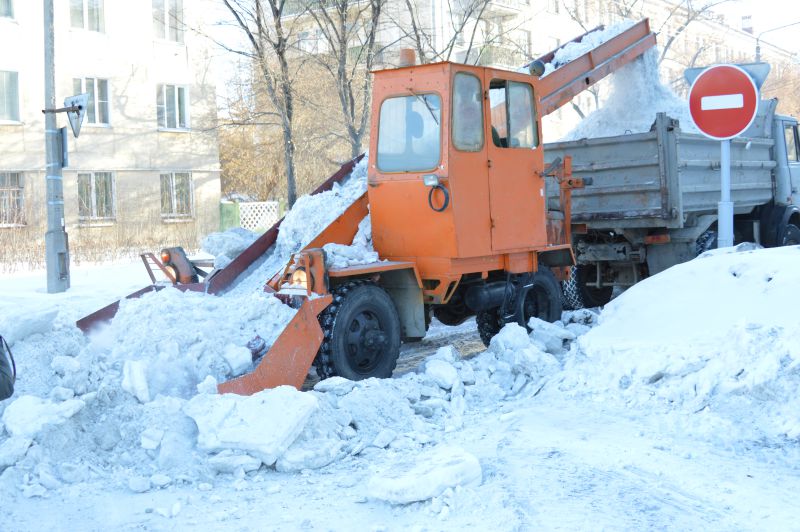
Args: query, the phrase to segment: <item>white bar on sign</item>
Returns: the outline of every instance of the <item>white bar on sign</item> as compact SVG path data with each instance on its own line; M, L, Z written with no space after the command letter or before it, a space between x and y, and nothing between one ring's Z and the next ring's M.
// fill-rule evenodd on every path
M725 95L707 96L701 98L701 110L712 110L733 109L742 108L744 104L743 98L743 94L729 94Z

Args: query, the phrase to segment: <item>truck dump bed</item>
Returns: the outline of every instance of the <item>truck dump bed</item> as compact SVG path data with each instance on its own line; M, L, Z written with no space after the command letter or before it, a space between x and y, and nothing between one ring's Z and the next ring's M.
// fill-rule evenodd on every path
M720 196L720 142L699 135L682 132L677 122L660 112L650 132L545 144L545 157L548 162L567 155L572 156L574 176L593 179L592 185L572 192L572 222L587 224L589 229L612 229L664 227L672 229L683 228L693 216L715 213ZM762 101L757 117L744 136L731 141L731 194L736 214L748 213L756 206L769 202L773 196L772 170L776 165L771 155L772 141L770 129L775 106L774 101ZM558 196L558 187L550 180L547 189L549 198Z

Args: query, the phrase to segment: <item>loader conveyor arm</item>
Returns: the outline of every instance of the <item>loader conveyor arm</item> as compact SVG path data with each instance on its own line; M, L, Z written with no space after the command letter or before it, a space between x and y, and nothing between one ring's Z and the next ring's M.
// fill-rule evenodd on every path
M542 116L549 114L569 102L573 97L623 66L633 61L656 44L656 35L650 30L649 19L644 19L628 29L579 57L559 67L548 75L540 78L541 105L540 110ZM559 48L536 59L545 64L552 62ZM570 42L579 42L587 35L604 27L600 26Z

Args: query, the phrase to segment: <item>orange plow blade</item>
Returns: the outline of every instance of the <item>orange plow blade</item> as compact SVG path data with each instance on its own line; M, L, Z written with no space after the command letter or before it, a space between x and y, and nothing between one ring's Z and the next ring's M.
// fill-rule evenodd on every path
M306 299L294 317L269 350L263 357L257 367L250 373L218 385L218 393L233 393L241 395L251 395L265 389L289 384L300 390L323 339L323 332L316 317L332 302L332 296L326 295L315 299Z

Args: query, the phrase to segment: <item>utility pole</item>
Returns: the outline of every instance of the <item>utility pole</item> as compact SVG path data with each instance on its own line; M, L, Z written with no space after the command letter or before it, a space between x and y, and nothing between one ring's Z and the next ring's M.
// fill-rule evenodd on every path
M68 238L65 228L62 164L62 133L58 130L55 112L45 112L46 176L46 188L48 228L45 238L46 249L47 289L48 293L58 293L66 291L70 286ZM56 109L54 52L55 46L53 0L43 0L44 13L45 77L45 110L52 110Z
M792 26L800 24L800 21L796 21L785 25L776 27L760 32L756 38L755 62L761 62L761 49L760 44L761 38L764 34Z

